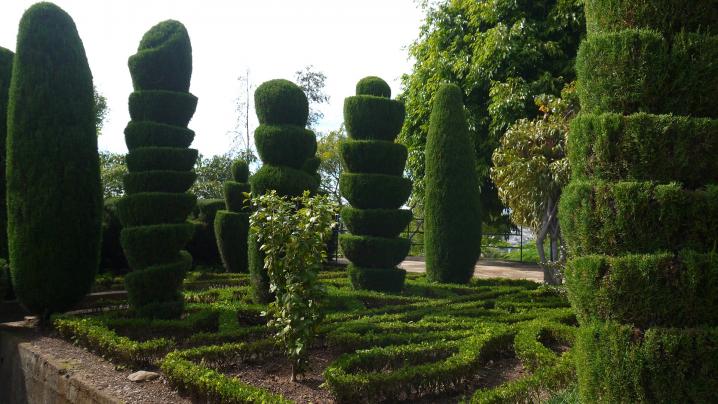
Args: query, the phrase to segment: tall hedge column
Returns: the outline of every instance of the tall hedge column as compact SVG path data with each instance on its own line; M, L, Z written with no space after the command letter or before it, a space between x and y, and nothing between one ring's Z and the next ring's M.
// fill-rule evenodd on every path
M447 84L439 88L436 94L432 110L426 148L426 189L424 212L426 269L428 278L434 281L452 283L468 283L473 276L476 262L480 255L481 235L480 197L478 188L479 184L476 172L476 160L464 112L462 91L457 85Z
M0 258L8 259L7 220L6 189L5 183L6 155L7 121L7 114L9 98L9 91L12 72L14 53L7 49L0 47ZM4 276L0 273L0 277Z
M52 3L38 3L27 10L21 19L9 95L7 149L7 197L10 262L15 292L21 303L45 320L50 313L67 310L89 291L99 263L102 198L95 126L92 77L81 40L71 17Z
M242 160L237 160L232 165L232 175L233 181L225 181L224 186L224 191L226 210L219 210L215 217L214 226L218 249L225 268L228 272L248 272L247 242L248 238L250 206L246 203L245 193L249 193L251 189L248 182L249 170L247 163Z
M184 26L178 21L168 20L155 25L143 36L137 53L129 58L129 66L135 92L130 95L129 106L131 119L124 132L129 152L127 156L128 173L124 179L126 196L118 203L118 212L124 227L121 234L121 242L132 271L125 278L130 306L138 316L154 318L176 318L183 312L183 298L180 290L186 271L192 267L192 257L185 251L181 251L193 235L194 226L186 221L196 202L195 196L187 192L197 177L192 170L198 151L188 148L194 137L194 132L186 128L196 108L197 98L189 93L192 64L192 57L190 39Z
M340 244L344 254L351 262L348 271L354 288L398 293L404 287L405 271L396 267L409 253L410 241L399 236L409 223L412 216L409 210L400 208L407 200L411 191L411 181L402 177L407 157L407 147L393 142L402 128L405 113L403 103L390 99L391 89L385 81L377 77L366 77L358 82L355 96L346 98L344 106L344 117L349 139L341 145L344 170L340 178L340 192L352 205L343 208L341 212L342 219L351 233L340 235Z
M571 255L566 274L570 298L581 325L575 348L580 397L586 402L654 402L658 403L715 402L718 385L718 258L718 164L715 157L718 142L718 38L713 35L718 27L718 9L714 0L587 0L585 4L588 32L577 59L578 89L583 111L573 122L568 142L573 181L563 193L560 209L561 224Z
M315 193L319 185L319 179L316 173L318 166L315 156L317 146L315 133L305 128L308 117L308 100L301 88L287 80L278 79L268 81L260 85L255 92L255 106L260 125L255 131L255 144L263 165L250 179L252 194L260 195L274 189L280 196L300 196L306 189ZM256 237L250 234L248 245L250 275L255 300L261 302L269 302L272 298L269 288L269 282L262 255L257 244Z

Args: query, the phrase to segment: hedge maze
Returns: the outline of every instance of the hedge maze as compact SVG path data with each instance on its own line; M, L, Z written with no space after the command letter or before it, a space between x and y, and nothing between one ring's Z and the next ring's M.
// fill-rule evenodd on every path
M571 347L574 337L576 319L566 299L556 290L527 281L493 280L475 280L466 285L436 284L417 274L408 274L402 294L355 290L343 270L322 272L319 277L327 289L326 320L321 327L314 351L332 351L332 360L322 372L328 390L337 402L352 403L358 402L403 401L421 398L456 401L463 397L477 403L530 401L566 388L575 377ZM275 392L252 385L233 375L233 369L244 364L262 365L282 356L282 349L274 343L260 313L267 306L251 302L251 282L248 274L229 274L191 273L185 282L186 318L175 320L128 319L116 312L88 317L64 315L55 317L54 324L60 334L121 364L133 366L159 366L173 386L202 401L230 403L302 401L301 397L283 397ZM495 385L487 385L479 374L489 361L508 361L521 377Z
M137 53L129 58L129 66L135 91L129 96L130 121L125 130L125 138L129 152L127 156L128 174L124 177L125 195L117 204L118 212L122 224L121 243L132 271L125 278L129 303L137 316L155 318L178 318L182 312L184 303L180 289L185 273L192 267L192 257L183 249L194 233L195 225L186 221L188 216L195 206L197 197L187 192L197 177L193 170L198 151L189 147L194 138L194 132L186 128L195 111L197 98L189 93L192 64L191 43L185 27L178 21L168 20L155 25L142 38Z
M403 124L405 112L402 102L390 99L391 93L389 85L382 79L370 76L358 81L356 88L356 95L346 98L344 106L345 125L350 139L341 145L341 153L344 170L340 178L340 193L352 205L342 208L341 217L351 234L341 234L339 240L343 253L352 262L348 269L349 275L355 288L379 291L399 292L404 285L405 271L396 267L409 254L410 240L398 237L412 219L410 210L401 208L411 194L411 181L402 177L407 158L407 148L394 142Z
M246 161L238 160L232 164L232 181L226 181L224 185L225 209L218 211L215 217L214 226L218 249L226 272L248 272L248 265L247 244L249 229L249 213L250 207L244 194L252 191L248 182L249 170Z
M586 0L587 36L577 57L578 91L583 110L573 123L569 143L569 157L574 175L561 200L561 225L573 257L568 263L566 273L569 295L581 325L575 348L580 399L589 402L712 402L718 389L718 318L715 314L718 302L718 263L715 248L718 237L718 195L715 159L718 76L718 38L714 35L718 24L718 11L714 0L686 2L671 0Z

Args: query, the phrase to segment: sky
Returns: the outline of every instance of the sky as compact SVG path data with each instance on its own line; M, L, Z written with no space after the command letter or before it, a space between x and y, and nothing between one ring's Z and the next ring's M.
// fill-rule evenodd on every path
M250 81L255 86L266 80L281 78L293 80L296 71L310 65L327 76L326 91L331 101L319 109L326 115L316 128L319 133L337 129L342 123L343 98L354 94L356 82L364 76L375 75L386 80L392 88L392 97L400 92L400 75L410 72L412 63L406 49L417 37L423 14L414 0L301 0L56 0L55 3L71 15L82 38L97 89L108 99L109 114L99 141L99 149L122 153L126 152L123 131L129 119L127 100L132 88L127 62L129 56L135 53L142 35L155 24L166 19L177 19L187 27L193 46L193 73L190 91L199 98L197 110L189 126L196 134L193 146L206 156L226 153L233 146L230 133L236 125L235 99L240 95L239 76L249 69ZM3 0L0 4L0 46L14 51L18 25L24 11L36 1Z

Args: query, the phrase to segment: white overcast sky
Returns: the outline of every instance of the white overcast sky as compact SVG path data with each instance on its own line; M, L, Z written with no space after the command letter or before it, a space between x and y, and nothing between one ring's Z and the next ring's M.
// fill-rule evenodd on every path
M54 1L73 17L84 44L97 89L108 98L110 113L99 142L100 149L126 153L123 130L128 120L127 99L132 87L126 59L135 52L143 33L161 20L176 19L185 24L191 37L194 67L190 91L199 98L198 108L189 126L197 133L193 146L205 155L222 154L231 147L229 132L235 125L234 99L239 95L237 77L249 68L251 81L255 84L274 78L285 78L293 80L295 71L309 64L327 75L326 91L330 97L330 104L322 108L326 118L318 125L319 132L338 128L342 121L343 98L353 94L356 82L366 75L382 76L391 86L393 96L399 92L401 75L410 71L411 64L405 48L417 37L423 14L413 0L301 0L69 0ZM23 12L36 1L2 0L0 4L0 46L15 50L18 23Z

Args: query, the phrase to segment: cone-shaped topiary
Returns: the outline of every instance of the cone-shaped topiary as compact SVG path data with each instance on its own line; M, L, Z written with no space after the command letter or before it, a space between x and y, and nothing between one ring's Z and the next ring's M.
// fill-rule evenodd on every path
M572 168L572 181L563 192L560 208L561 227L571 254L566 270L567 287L580 324L575 350L580 400L587 402L714 402L718 388L718 258L715 249L718 225L718 193L715 157L718 122L718 64L714 63L718 55L718 11L715 0L586 0L588 35L577 56L578 91L583 111L572 123L568 150Z
M8 100L10 84L12 73L12 67L14 54L10 50L0 47L0 258L8 258L7 228L7 217L6 194L5 178L6 160L7 114Z
M225 268L228 272L248 272L248 249L249 215L250 207L244 193L249 193L251 188L248 182L249 172L248 164L242 160L237 160L232 165L232 181L226 181L224 185L225 204L226 210L219 210L215 217L214 226L218 249Z
M195 196L187 192L197 177L192 170L198 151L189 148L195 133L186 127L195 110L198 99L188 92L192 69L192 57L190 39L184 26L178 21L168 20L155 25L143 36L137 53L128 59L135 92L130 95L129 102L131 120L124 131L129 152L127 156L128 173L124 179L126 195L118 202L118 212L124 227L121 234L121 242L132 271L125 278L130 306L138 316L153 318L176 318L183 312L183 298L180 290L185 273L192 267L191 255L183 250L194 233L194 225L186 221L196 202Z
M99 263L101 228L102 196L95 124L92 77L81 40L71 17L56 5L49 3L38 3L29 8L21 18L9 94L7 148L7 186L9 253L15 292L21 303L33 312L47 318L48 314L68 309L89 291Z
M400 292L404 285L405 271L395 267L409 254L410 240L398 237L410 222L412 216L410 210L400 209L411 193L411 182L402 176L407 157L406 146L394 143L403 123L404 107L401 102L390 99L391 93L389 85L378 77L371 76L358 81L356 88L356 95L345 99L344 118L350 139L342 144L341 151L344 170L340 178L340 192L352 205L342 209L341 216L351 233L341 235L339 240L344 254L352 263L348 269L351 281L355 288L391 292Z
M263 165L250 179L252 194L257 195L263 194L270 190L275 190L279 196L300 196L306 189L314 193L319 185L319 178L316 172L318 166L315 156L317 145L314 133L305 128L308 117L308 100L303 91L294 83L281 79L266 81L257 88L254 95L257 114L260 125L254 132L255 144ZM263 262L263 258L256 241L256 236L250 234L248 242L249 270L253 289L254 299L259 302L269 302L272 298L269 288L269 280Z
M474 148L470 139L466 119L464 114L462 92L458 86L451 84L442 85L435 95L430 121L426 148L425 205L424 236L427 277L433 281L449 283L466 283L472 278L476 262L480 254L481 236L480 195L479 196Z

